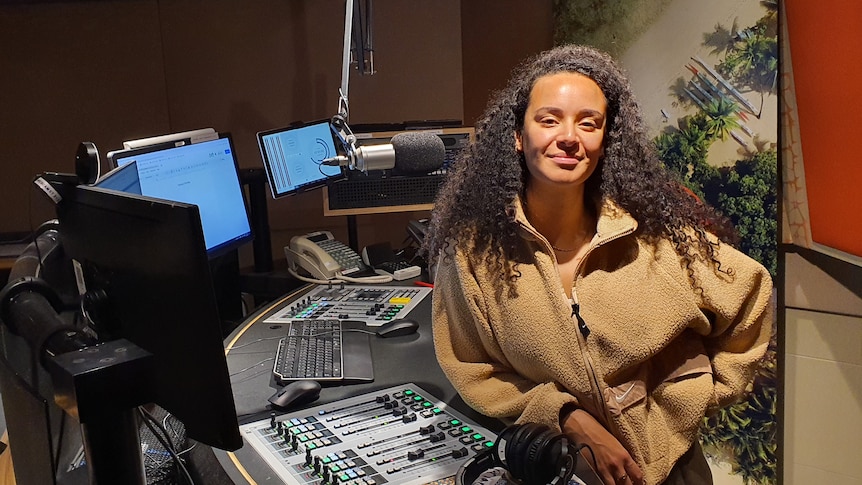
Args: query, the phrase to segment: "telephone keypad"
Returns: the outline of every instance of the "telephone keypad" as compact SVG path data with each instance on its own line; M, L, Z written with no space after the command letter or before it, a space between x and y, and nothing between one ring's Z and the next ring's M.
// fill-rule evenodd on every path
M346 275L355 272L360 271L365 269L365 265L361 260L360 256L348 246L337 240L332 239L315 242L320 247L325 251L330 254L343 269L341 272Z

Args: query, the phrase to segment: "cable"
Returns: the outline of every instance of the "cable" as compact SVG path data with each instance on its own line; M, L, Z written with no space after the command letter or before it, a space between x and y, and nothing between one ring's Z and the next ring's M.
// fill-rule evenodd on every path
M263 369L248 375L240 379L236 380L231 380L231 385L243 383L258 377L259 376L266 374L271 371L271 368L265 368Z
M325 285L329 284L333 284L337 280L323 280L306 277L299 274L292 268L288 267L288 272L295 278L301 281L308 283Z
M170 472L166 470L166 466L177 470L176 466L172 468L170 462L175 460L172 441L167 437L159 436L152 423L156 420L152 415L148 418L141 414L140 420L147 426L148 436L142 438L142 444L146 443L149 446L142 446L143 456L145 462L144 467L148 482L152 481L158 483L170 478ZM160 444L162 449L157 448L147 443L149 436L156 439Z
M275 357L269 357L271 358L264 359L254 364L243 369L233 373L228 376L232 377L245 372L269 361L273 361Z
M346 276L341 275L337 275L336 278L337 280L344 281L352 283L367 284L379 284L391 282L394 278L390 275L382 275L365 277L357 278L353 278Z
M576 448L576 451L579 455L581 450L585 448L589 451L592 458L593 464L593 469L594 471L598 471L598 467L594 452L593 451L591 447L587 444L583 443Z
M159 427L159 429L163 434L164 438L167 440L167 444L161 441L162 445L171 450L175 450L175 446L173 442L168 434L166 429L164 429L154 416L147 410L143 406L139 406L138 409L139 413L144 420L146 425L148 420L148 422ZM148 427L153 434L157 434L153 428L148 425Z
M183 424L178 420L170 413L167 413L162 421L162 424L165 429L170 429L174 434L175 438L182 440L186 437L180 435L180 434L173 426L168 424L169 418L173 418L183 426L183 430L185 429ZM193 441L191 445L184 450L177 452L178 455L182 455L189 452L196 447L197 443Z
M147 411L142 407L138 406L138 411L142 421L152 433L156 439L160 442L167 452L171 455L178 467L183 473L189 485L194 485L194 481L184 463L175 450L172 443L170 443L170 437L166 429Z
M280 339L284 337L278 335L277 337L273 337L259 338L247 343L239 345L234 346L230 346L225 349L228 351L230 351L245 347L259 343L264 341Z

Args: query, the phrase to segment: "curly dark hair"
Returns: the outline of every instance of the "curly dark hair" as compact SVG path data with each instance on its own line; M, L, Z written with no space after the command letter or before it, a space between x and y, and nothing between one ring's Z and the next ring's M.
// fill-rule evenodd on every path
M518 240L514 201L524 190L528 174L523 154L516 151L513 134L523 128L530 95L537 78L561 72L575 72L589 77L600 87L607 101L607 126L604 141L604 156L585 185L586 202L596 211L605 200L611 200L629 213L639 222L637 236L653 243L662 238L669 239L684 262L694 285L691 263L700 256L718 266L714 256L716 244L709 239L709 232L728 244L736 241L735 232L727 220L699 200L675 177L661 163L647 134L640 110L625 74L608 54L587 46L565 45L546 51L526 60L516 69L506 88L493 95L485 112L476 125L475 142L461 152L436 198L430 229L423 248L424 254L432 260L453 243L461 249L472 246L476 254L485 254L487 263L494 265L505 279L511 281L518 276L511 253Z

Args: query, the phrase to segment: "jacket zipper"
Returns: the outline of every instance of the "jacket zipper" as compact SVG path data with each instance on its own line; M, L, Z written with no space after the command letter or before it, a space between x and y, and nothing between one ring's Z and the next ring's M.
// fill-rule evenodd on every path
M574 280L572 283L572 293L574 302L572 306L573 311L572 315L576 316L579 329L585 340L589 335L590 329L579 313L579 305L575 296L575 289L574 287L583 265L588 256L597 248L610 242L633 233L635 229L629 228L606 239L597 241L595 246L590 247L578 263L574 273Z
M609 411L604 400L602 389L591 356L587 347L587 337L590 332L589 328L583 319L580 314L580 306L573 290L572 316L578 327L579 331L577 337L580 351L589 377L594 403L597 411L601 412L609 426L614 426L613 422L611 421Z
M592 251L600 246L634 232L634 229L628 229L609 238L598 242L585 253L575 270L574 277L575 280L572 285L572 315L578 328L578 342L580 351L588 373L595 403L597 405L596 409L602 413L606 421L607 425L618 432L616 424L612 419L610 412L605 401L603 392L588 347L587 339L591 332L588 325L580 314L580 305L578 301L575 284L584 262Z
M572 303L572 316L575 317L579 331L585 340L590 334L590 330L586 323L580 315L579 313L580 305L577 303Z
M607 425L616 429L616 425L611 418L610 412L604 400L602 391L587 345L587 338L591 332L588 325L580 315L580 306L578 302L575 287L574 280L572 286L572 315L579 330L577 333L579 348L588 373L591 387L593 391L593 397L596 405L596 409L604 415ZM589 248L575 269L574 276L575 282L588 255L602 245L633 233L636 228L629 228L606 239L598 241L595 246ZM544 239L541 235L532 231L521 223L520 226L539 237L539 241ZM550 246L550 243L545 242L546 246ZM550 255L555 254L549 250Z

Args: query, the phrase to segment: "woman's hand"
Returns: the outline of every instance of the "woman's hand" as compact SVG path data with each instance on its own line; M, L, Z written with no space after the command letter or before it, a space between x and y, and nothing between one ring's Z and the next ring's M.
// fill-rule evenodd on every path
M640 468L620 442L597 421L592 415L581 409L577 409L564 417L562 424L562 431L579 445L586 444L591 448L594 456L589 456L589 452L581 451L581 456L587 456L587 461L606 485L643 485L643 474Z

